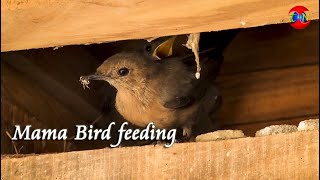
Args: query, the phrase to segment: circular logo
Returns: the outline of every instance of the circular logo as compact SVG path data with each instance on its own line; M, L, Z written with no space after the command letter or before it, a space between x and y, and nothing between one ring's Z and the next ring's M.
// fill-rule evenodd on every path
M307 14L309 10L306 7L302 6L294 6L289 12L291 24L290 24L293 28L298 29L303 29L309 25L310 24L309 15Z

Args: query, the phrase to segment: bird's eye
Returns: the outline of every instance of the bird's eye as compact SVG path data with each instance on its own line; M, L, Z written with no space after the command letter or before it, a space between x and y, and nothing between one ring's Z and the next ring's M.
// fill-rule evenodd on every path
M129 69L124 67L124 68L119 69L118 74L121 76L125 76L129 73Z
M151 50L151 46L149 45L147 45L145 49L146 49L147 52L150 52Z

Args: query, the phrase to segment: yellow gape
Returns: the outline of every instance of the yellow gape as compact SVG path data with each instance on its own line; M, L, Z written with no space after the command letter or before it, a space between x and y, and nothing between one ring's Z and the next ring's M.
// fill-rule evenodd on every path
M159 60L163 58L165 58L172 55L172 49L176 36L174 36L170 38L169 39L162 43L154 50L153 55L155 57Z

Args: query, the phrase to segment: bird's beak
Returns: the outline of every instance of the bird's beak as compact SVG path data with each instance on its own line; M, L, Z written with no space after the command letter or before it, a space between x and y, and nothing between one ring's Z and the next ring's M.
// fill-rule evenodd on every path
M177 36L174 36L168 39L164 42L162 43L154 50L153 55L155 57L159 60L163 58L165 58L172 55L172 48L174 44L176 37Z
M106 81L108 80L108 76L107 76L100 74L96 73L94 74L85 76L81 76L79 81L80 81L83 86L84 90L85 88L89 88L89 86L88 86L90 82L90 80L101 80Z
M108 78L108 76L98 73L96 73L94 74L85 76L81 76L89 80L105 80L105 82Z

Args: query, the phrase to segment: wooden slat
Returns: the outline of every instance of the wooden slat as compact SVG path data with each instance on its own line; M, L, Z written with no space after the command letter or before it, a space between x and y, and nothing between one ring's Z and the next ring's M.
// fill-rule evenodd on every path
M1 52L26 49L69 45L72 44L84 44L129 39L136 39L141 38L198 32L213 31L236 28L242 28L290 22L288 13L291 8L297 5L305 5L310 11L310 20L319 19L319 4L318 0L283 1L275 0L268 1L254 0L229 0L225 1L213 0L201 0L197 1L191 0L181 0L173 1L169 0L155 1L150 0L142 1L138 0L120 1L98 0L94 1L90 0L85 0L81 1L35 0L30 1L24 0L5 0L1 2Z
M2 54L1 69L1 86L2 92L1 97L6 97L16 104L19 108L24 109L37 118L39 126L33 122L28 122L35 128L56 128L58 129L67 128L70 137L75 134L75 124L82 124L87 125L94 121L100 114L100 109L92 105L95 100L91 97L90 103L86 102L94 92L84 91L78 80L81 73L86 73L90 72L90 66L93 59L88 54L85 49L79 48L66 48L68 52L50 51L44 51L44 54L34 52L29 56L19 52L11 52L7 54ZM71 148L65 149L64 141L58 141L59 144L53 141L46 141L47 146L40 153L51 152L61 152L71 150L79 150L84 149L99 148L108 146L109 142L105 141L72 141L67 144L72 144ZM26 125L19 120L18 122L6 124L9 129L13 129L15 124ZM15 68L7 63L20 63L24 61L29 63L17 65ZM88 111L88 106L98 112L94 113ZM70 100L71 96L66 96L66 94L73 94L73 99ZM83 102L85 106L78 103L79 101ZM58 67L63 65L67 66L63 68ZM77 57L73 60L67 59ZM60 63L66 61L68 63ZM10 132L11 136L14 133Z
M309 132L300 132L262 137L254 138L248 138L211 142L174 144L172 148L164 148L161 146L150 146L96 150L34 156L22 157L21 158L7 157L2 156L1 163L1 179L8 179L107 179L220 179L319 179L319 131L311 131Z
M226 125L275 120L315 115L319 114L319 64L311 65L270 70L224 76L220 76L218 80L218 84L221 90L223 98L223 104L222 108L218 113L218 121Z
M48 127L54 128L73 127L77 123L84 123L83 119L78 115L67 110L64 105L59 102L53 97L48 94L33 80L25 77L20 73L15 70L10 66L2 61L1 64L1 86L3 90L2 96L7 97L20 107L27 110L31 114L41 121Z
M12 138L15 130L14 125L20 125L24 127L31 124L34 128L38 128L45 127L44 122L41 122L31 115L25 110L12 103L11 101L2 96L1 97L1 154L17 154L36 153L47 152L48 146L52 150L59 146L61 147L62 142L52 141L46 141L48 142L40 141L25 141L21 140L17 141L11 141L11 136Z
M79 115L84 121L90 122L96 118L100 115L100 111L91 105L81 97L68 88L64 87L62 83L58 81L43 70L37 66L28 59L18 54L14 53L8 53L2 55L4 61L21 73L28 79L32 79L34 83L40 86L48 94L64 104L67 109L74 113ZM73 81L77 82L76 79Z
M58 102L44 91L35 83L30 79L25 78L24 76L2 61L1 64L1 84L2 92L1 97L5 97L15 104L17 108L26 110L31 116L36 118L38 122L30 121L25 123L23 118L20 116L13 112L12 116L15 116L15 122L5 123L11 119L4 119L9 116L3 116L2 122L10 131L11 136L13 136L14 131L14 125L27 125L26 123L31 124L35 128L59 128L57 129L66 128L70 128L70 133L74 132L73 126L78 123L84 124L83 120L78 116L65 109L65 108L62 104ZM40 149L43 151L34 151L35 153L46 152L62 152L64 148L63 142L58 142L46 141L46 148ZM7 110L2 113L8 113ZM26 151L21 151L22 154Z
M221 71L221 75L228 74L241 73L253 71L257 71L276 68L281 68L315 63L319 63L319 21L312 21L306 29L297 31L287 24L271 25L262 27L250 28L242 30L230 44L224 53L225 59Z

